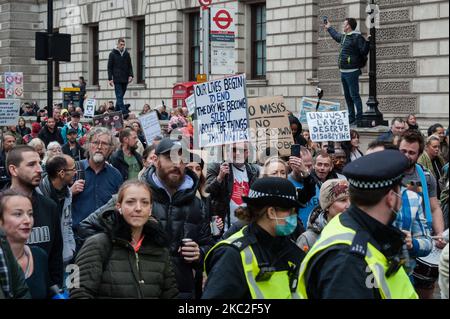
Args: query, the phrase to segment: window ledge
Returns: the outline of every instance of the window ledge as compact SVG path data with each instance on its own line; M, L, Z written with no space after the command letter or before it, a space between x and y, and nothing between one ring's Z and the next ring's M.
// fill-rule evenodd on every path
M147 88L145 83L141 83L139 84L133 83L135 84L129 84L127 88L129 89L138 90L143 90Z
M266 79L258 79L250 80L250 79L246 81L247 88L248 87L266 87L268 84L268 80Z

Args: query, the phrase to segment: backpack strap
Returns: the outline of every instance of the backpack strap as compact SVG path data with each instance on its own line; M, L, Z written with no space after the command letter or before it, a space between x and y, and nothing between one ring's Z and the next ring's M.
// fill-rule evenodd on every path
M405 230L410 231L411 223L412 223L411 208L410 203L407 192L405 189L402 193L402 212L401 210L402 218L402 229Z
M425 215L427 220L427 224L431 232L432 228L432 224L431 207L429 195L428 191L428 187L425 173L424 169L418 164L416 164L416 169L418 173L421 182L422 188L422 196L425 209Z

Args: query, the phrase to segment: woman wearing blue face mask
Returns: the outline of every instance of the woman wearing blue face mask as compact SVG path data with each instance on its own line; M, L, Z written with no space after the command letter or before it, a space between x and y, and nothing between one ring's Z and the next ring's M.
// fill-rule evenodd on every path
M246 221L248 225L227 239L216 244L207 254L205 260L205 270L208 277L202 298L207 299L283 299L298 298L297 287L300 265L305 253L291 240L290 235L296 230L298 218L296 213L298 205L296 189L287 179L276 177L266 177L258 180L252 185L248 197L241 197L248 207L235 212L239 218Z

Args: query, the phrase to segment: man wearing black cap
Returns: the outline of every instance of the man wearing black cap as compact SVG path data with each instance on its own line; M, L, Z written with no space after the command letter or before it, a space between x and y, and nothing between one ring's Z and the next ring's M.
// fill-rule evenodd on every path
M343 214L337 216L325 227L319 239L304 259L300 272L300 292L302 297L314 299L342 298L361 299L395 299L418 298L403 265L407 264L408 258L404 233L391 225L395 220L402 203L400 187L404 172L408 166L408 159L397 150L386 150L362 157L348 164L343 172L348 179L350 185L349 189L352 206Z
M85 159L84 151L77 141L77 130L71 128L67 130L67 143L62 146L62 153L70 156L76 161L79 161Z
M194 297L195 284L193 270L203 264L203 259L213 243L208 215L204 209L201 200L195 196L200 182L195 173L185 167L189 159L183 157L188 154L187 149L180 142L164 138L157 146L155 152L156 158L153 166L143 173L141 179L148 183L151 189L153 202L152 214L161 223L170 239L170 251L181 299L190 299Z

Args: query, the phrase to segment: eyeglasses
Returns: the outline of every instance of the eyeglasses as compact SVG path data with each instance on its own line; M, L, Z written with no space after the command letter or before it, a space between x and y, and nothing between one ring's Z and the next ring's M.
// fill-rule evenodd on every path
M77 171L76 167L74 167L70 169L64 169L64 171L73 171L71 172Z
M101 141L94 141L90 143L96 147L100 146L102 148L107 148L112 144Z
M56 151L62 152L62 149L60 148L51 148L53 149L48 149L53 152L58 152Z

